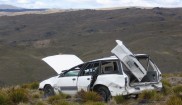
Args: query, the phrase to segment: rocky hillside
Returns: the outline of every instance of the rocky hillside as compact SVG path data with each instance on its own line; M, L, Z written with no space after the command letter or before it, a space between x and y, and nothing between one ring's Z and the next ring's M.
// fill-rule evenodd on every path
M0 84L3 85L18 84L26 82L37 81L42 80L56 74L51 68L41 61L42 57L63 53L75 54L85 61L91 60L93 59L112 55L110 51L116 45L115 40L118 39L123 41L125 45L131 49L135 53L146 53L150 54L163 73L166 72L181 72L182 56L182 9L178 8L169 9L159 8L150 9L130 8L125 9L111 10L85 10L46 14L29 14L14 16L4 16L0 17Z

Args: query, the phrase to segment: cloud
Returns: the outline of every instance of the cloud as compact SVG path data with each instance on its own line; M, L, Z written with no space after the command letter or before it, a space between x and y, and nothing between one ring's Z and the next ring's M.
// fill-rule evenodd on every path
M17 6L27 8L101 8L118 7L135 6L152 7L182 7L182 0L0 0L0 4L8 4Z
M21 3L26 4L24 3L29 3L29 0L17 0L17 3Z

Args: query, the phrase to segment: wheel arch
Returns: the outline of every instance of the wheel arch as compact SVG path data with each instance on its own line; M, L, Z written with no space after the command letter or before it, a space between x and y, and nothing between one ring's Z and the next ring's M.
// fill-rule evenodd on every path
M95 91L100 87L104 87L108 89L109 91L110 96L111 94L111 92L108 87L102 84L96 84L95 86L94 84L93 90Z
M46 86L51 86L52 88L52 85L50 84L46 84L44 85L42 90L44 90Z

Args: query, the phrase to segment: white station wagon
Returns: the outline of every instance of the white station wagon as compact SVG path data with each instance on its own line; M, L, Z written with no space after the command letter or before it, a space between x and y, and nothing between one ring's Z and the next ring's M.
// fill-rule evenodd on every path
M116 56L112 56L104 58L93 60L88 62L84 62L76 56L67 54L50 56L42 59L59 74L56 76L48 79L41 82L39 86L39 89L44 91L45 96L50 96L61 92L72 95L76 94L78 91L83 90L88 91L92 90L98 92L102 96L103 100L107 101L111 96L122 95L136 95L140 93L145 90L155 90L160 91L162 88L161 78L162 79L160 70L158 68L155 63L151 60L149 55L145 54L133 54L125 47L121 41L117 40L116 39L117 45L111 52Z

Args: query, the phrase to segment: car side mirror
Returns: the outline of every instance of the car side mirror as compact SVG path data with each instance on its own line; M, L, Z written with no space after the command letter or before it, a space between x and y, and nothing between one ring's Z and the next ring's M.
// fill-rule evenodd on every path
M59 77L64 77L64 75L67 70L63 70L61 74L60 73Z
M62 72L59 76L59 78L62 77L64 77L64 72Z

